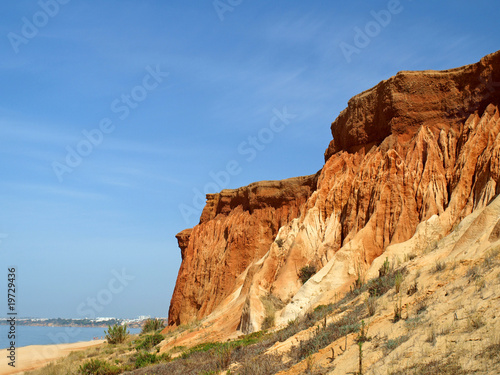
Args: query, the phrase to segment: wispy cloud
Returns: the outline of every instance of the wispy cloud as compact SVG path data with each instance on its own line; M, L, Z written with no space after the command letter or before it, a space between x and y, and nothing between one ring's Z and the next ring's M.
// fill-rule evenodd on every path
M56 185L53 185L33 183L5 182L2 185L2 190L5 192L9 191L16 192L16 194L26 194L30 196L47 196L47 198L51 198L62 197L80 200L105 200L109 197L106 194L102 193L93 192L87 189L83 189L67 188Z

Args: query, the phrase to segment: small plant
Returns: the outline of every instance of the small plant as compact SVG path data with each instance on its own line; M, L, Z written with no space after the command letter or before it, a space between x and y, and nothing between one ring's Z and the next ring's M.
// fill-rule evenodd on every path
M430 343L435 346L436 340L437 335L434 329L432 329L428 335L426 339L426 342Z
M277 239L275 240L277 241L275 241L279 248L283 247L285 241L281 238Z
M363 274L361 270L361 266L359 265L358 264L357 271L357 279L356 279L354 284L354 288L358 290L362 288L363 287L365 283L365 279Z
M92 359L79 367L79 373L83 375L112 375L119 374L121 371L119 367L111 365L107 362L96 359Z
M314 358L311 354L308 358L307 356L306 363L307 367L306 368L306 374L311 374L314 372L316 365Z
M366 305L368 310L368 314L369 316L373 316L375 314L376 306L376 302L375 304L376 298L372 296L368 296L365 302Z
M160 319L155 318L153 319L147 319L144 323L143 327L142 328L141 334L145 334L146 333L159 330L165 328L165 323L164 321Z
M389 263L387 256L385 260L385 261L379 269L379 278L383 277L387 275L389 275L388 274L390 270L390 261Z
M365 279L364 275L361 270L361 267L358 263L357 270L357 277L353 285L350 286L350 293L355 295L359 295L363 290L365 283Z
M165 338L160 333L156 333L152 335L147 335L134 347L138 350L149 350L159 344Z
M440 272L444 270L446 268L446 264L445 263L441 261L437 261L434 268L434 273Z
M414 284L410 285L410 286L407 291L407 295L410 296L414 294L418 291L418 287L417 282L415 279Z
M167 362L171 360L171 356L169 354L165 353L159 355L152 353L143 352L138 354L135 360L135 367L138 368L145 367L149 365L158 363L163 362Z
M218 359L218 365L220 370L222 370L228 367L231 363L231 356L234 349L231 345L224 345L220 347L219 347L217 351Z
M402 298L400 295L399 298L396 302L394 309L394 315L393 322L395 323L402 319L402 309L403 311L402 304Z
M122 326L123 325L114 324L116 325L110 326L108 324L108 332L104 331L106 340L110 344L119 344L124 342L129 334L127 330L127 326L126 324Z
M362 367L363 355L362 347L364 343L364 342L368 341L372 339L367 336L368 332L368 328L366 325L366 331L365 328L365 323L363 319L362 321L360 330L356 339L357 345L358 343L359 353L359 370L358 375L363 375L363 365Z
M298 275L303 284L304 284L317 272L315 267L311 265L307 265L303 267L300 270Z
M397 294L399 294L401 285L403 280L403 277L400 271L398 271L395 276L395 289Z

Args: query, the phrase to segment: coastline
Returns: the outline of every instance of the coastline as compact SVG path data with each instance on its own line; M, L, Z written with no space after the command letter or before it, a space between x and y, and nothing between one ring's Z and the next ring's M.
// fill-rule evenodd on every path
M16 348L16 366L15 368L8 365L8 360L6 357L8 354L8 349L1 349L0 371L0 375L20 374L26 371L34 370L44 366L55 360L59 359L68 355L72 352L86 349L103 344L106 340L94 340L90 341L85 341L67 344L45 345L33 345Z

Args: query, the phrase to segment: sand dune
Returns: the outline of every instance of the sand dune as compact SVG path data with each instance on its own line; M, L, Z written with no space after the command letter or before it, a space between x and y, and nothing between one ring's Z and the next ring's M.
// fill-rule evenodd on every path
M67 355L73 351L77 351L100 345L106 341L104 340L92 340L94 341L72 343L70 344L46 345L37 345L22 347L16 349L16 367L14 368L8 365L8 350L4 348L1 352L0 375L17 374L27 371L39 368L51 362Z

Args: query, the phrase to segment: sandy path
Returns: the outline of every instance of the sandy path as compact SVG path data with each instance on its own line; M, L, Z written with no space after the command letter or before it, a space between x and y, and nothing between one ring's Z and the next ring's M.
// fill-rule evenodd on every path
M85 349L102 344L106 340L93 340L93 341L73 343L71 344L45 345L37 345L22 347L16 349L16 367L14 368L8 365L9 359L7 358L8 354L8 350L4 349L0 351L0 375L14 374L38 368L62 357L66 356L73 351L76 351Z

